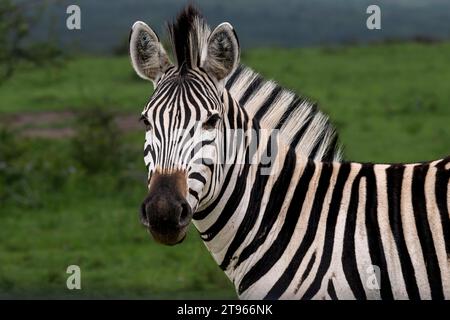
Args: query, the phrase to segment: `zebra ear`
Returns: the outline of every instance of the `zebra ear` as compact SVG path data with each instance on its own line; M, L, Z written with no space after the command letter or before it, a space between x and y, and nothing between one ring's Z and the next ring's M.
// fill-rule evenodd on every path
M224 22L215 28L209 36L207 46L207 52L203 67L204 67L207 72L218 80L222 80L232 73L237 66L238 66L240 53L239 42L235 32L231 24Z
M171 64L168 56L159 40L158 36L156 34L148 25L140 21L138 21L133 24L130 34L129 41L129 49L132 65L137 74L144 79L153 81L155 85L158 80L165 71Z

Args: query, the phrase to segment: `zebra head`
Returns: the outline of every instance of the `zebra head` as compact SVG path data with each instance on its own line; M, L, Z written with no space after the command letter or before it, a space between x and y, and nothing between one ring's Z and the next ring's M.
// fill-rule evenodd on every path
M141 120L146 124L146 132L144 158L148 171L148 194L141 207L140 220L148 229L155 240L161 243L171 245L181 242L185 236L194 212L205 205L219 191L224 169L219 158L223 151L224 131L227 125L226 107L223 101L224 84L225 78L237 67L239 60L239 43L230 23L222 23L211 32L196 10L189 6L180 14L175 22L168 26L176 63L172 64L157 35L148 25L139 21L133 24L130 36L130 54L133 68L140 77L153 82L155 91L141 114Z

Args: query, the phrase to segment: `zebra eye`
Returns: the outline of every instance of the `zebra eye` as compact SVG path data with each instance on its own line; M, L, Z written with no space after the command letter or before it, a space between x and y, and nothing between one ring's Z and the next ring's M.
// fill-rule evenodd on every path
M140 118L140 122L141 121L144 123L146 131L152 130L152 127L150 123L144 115L143 114Z
M213 114L204 122L202 126L203 128L208 130L209 129L213 129L215 128L217 124L220 119L220 115L216 113L214 114Z

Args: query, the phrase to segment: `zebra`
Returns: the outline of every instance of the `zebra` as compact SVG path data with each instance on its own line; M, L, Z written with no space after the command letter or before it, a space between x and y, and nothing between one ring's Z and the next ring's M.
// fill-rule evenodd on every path
M148 172L148 194L141 206L140 220L157 242L172 246L183 242L191 220L213 258L235 286L238 297L242 299L450 299L450 230L449 201L450 157L425 163L401 164L374 164L343 161L335 130L326 117L315 105L266 79L239 63L240 46L234 28L226 21L211 31L201 14L193 6L187 6L168 27L175 63L171 62L156 33L145 22L135 22L130 33L130 57L133 68L140 77L153 82L155 90L140 116L146 127L144 159Z

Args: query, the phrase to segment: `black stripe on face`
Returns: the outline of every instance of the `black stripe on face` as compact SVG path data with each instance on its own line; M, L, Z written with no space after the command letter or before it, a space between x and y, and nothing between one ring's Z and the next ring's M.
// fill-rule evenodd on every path
M214 88L214 91L217 91L217 87L214 80L213 80L205 69L201 67L199 67L198 70L202 72L198 72L192 71L194 74L198 74L209 88Z
M272 187L269 200L263 214L263 217L259 228L251 243L246 246L240 255L236 264L236 267L256 251L265 241L281 210L282 204L289 187L295 169L296 161L296 156L294 150L290 149L286 156L283 166L282 171L277 180Z
M404 165L393 165L386 169L387 194L388 200L388 207L390 227L391 227L395 241L398 253L405 284L409 299L419 300L420 298L419 290L416 281L414 268L407 247L402 223L401 208L401 201L402 185L404 170Z
M297 186L295 190L282 227L272 245L248 272L243 278L237 292L242 293L271 269L281 256L290 241L301 212L305 197L308 190L309 184L314 173L315 169L314 163L306 166Z
M194 114L193 115L189 108L186 108L186 111L190 112L186 116L186 122L190 122L191 121L193 117L195 117L195 121L199 121L201 116L201 112L199 110L199 105L198 107L199 102L194 99L197 98L197 100L202 101L198 97L198 93L194 90L190 90L189 86L185 93L185 97L189 103L189 105L195 110Z
M215 89L216 88L211 88L206 82L199 78L195 78L188 82L192 87L196 87L197 89L205 98L211 105L210 109L217 109L219 105L219 98Z
M203 202L207 199L209 198L210 199L214 193L217 186L217 182L219 178L219 174L216 174L215 179L215 181L211 181L208 185L208 189L206 190L205 188L202 197L200 200L201 205L203 205ZM219 167L213 164L209 164L205 166L208 167L210 174L209 178L213 178L214 176L213 177L214 170L218 168Z
M258 217L261 205L261 197L264 193L265 188L270 175L266 173L263 175L263 170L269 169L267 164L260 163L257 170L256 177L252 187L248 203L249 203L243 219L240 224L232 241L228 248L220 267L222 270L226 270L233 256L242 243L243 242L254 225ZM272 145L272 140L270 136L267 143L265 153L267 154Z
M259 75L255 77L255 78L250 84L248 88L246 90L241 97L240 101L239 99L239 104L241 107L245 105L245 104L248 100L251 97L258 91L261 86L263 82L263 78Z
M426 176L430 165L426 164L424 165L418 165L414 167L411 193L414 214L418 235L422 249L431 290L431 295L432 299L444 299L441 275L439 266L428 219L427 216L425 192L424 188Z
M199 120L199 116L200 112L199 111L200 106L197 104L201 103L199 104L204 108L213 109L211 104L210 99L206 99L206 96L202 93L202 89L200 85L199 85L193 81L191 81L187 84L188 88L187 93L192 95L196 97L199 102L195 102L195 100L193 100L192 107L194 107L197 112L195 114L197 115L197 119L195 120Z
M151 152L153 148L151 148L153 147L149 144L145 146L144 151L144 158L146 157L148 153L151 153L152 157L153 156L155 155Z
M174 95L176 91L177 86L177 82L170 79L159 87L157 88L146 107L146 112L147 112L152 109L167 105L170 100L171 102L174 98Z
M446 165L450 163L450 156L440 162L436 166L437 169L436 174L435 191L437 207L438 207L441 219L445 243L445 246L448 258L450 258L450 218L448 208L450 199L447 199L448 187L450 176L450 169L445 169Z
M199 196L197 192L194 190L190 189L188 190L189 194L190 194L195 198L198 203L199 200Z
M192 97L192 94L186 86L182 86L181 98L184 106L183 110L184 114L184 120L182 126L184 129L188 128L189 124L191 121L193 116L191 110L188 106L190 105L195 106L196 104ZM199 117L200 116L196 116L196 121Z
M169 141L166 141L166 160L167 162L165 166L168 167L172 163L170 162L173 158L173 151L175 148L176 140L174 137L179 135L178 129L179 127L178 123L179 121L179 106L181 106L181 101L183 94L183 86L179 86L179 92L176 97L175 104L171 106L168 110L169 120L169 128L173 129L168 131L175 133L172 138L169 134L168 137Z
M328 190L333 169L332 163L323 163L321 169L320 176L308 222L306 232L299 246L288 266L282 275L271 289L265 298L277 299L282 295L289 286L303 260L306 253L311 246L315 238L320 218L325 197ZM310 166L311 161L306 167Z
M201 174L197 172L194 172L189 174L188 179L193 179L198 181L202 183L202 184L206 184L206 180Z
M350 163L344 163L340 165L337 177L336 182L333 188L333 192L329 208L326 225L326 231L324 244L320 264L315 277L313 281L303 297L305 299L310 299L319 291L323 278L328 270L330 265L333 252L335 229L341 205L343 191L350 172Z

